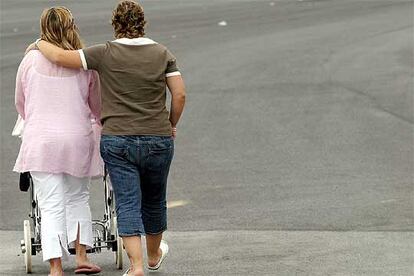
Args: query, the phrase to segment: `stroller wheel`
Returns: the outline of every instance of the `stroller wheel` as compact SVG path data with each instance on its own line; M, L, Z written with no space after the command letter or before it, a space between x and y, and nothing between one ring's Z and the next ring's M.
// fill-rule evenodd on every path
M123 243L122 238L118 236L117 223L117 219L114 215L112 218L113 231L115 239L117 249L116 250L114 253L115 255L115 261L117 269L121 270L123 267Z
M24 258L26 270L26 273L31 273L32 271L32 245L31 232L31 228L29 220L24 220L24 239L22 245L22 251L24 254ZM23 244L24 242L24 246L23 248Z

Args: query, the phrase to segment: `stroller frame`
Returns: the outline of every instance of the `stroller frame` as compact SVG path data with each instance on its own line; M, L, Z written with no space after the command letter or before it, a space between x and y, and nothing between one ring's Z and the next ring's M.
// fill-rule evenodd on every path
M103 248L114 251L116 267L119 269L123 269L123 245L121 237L118 236L117 227L117 222L115 210L115 201L108 174L106 172L103 177L104 189L104 196L105 204L103 219L101 220L92 220L93 230L93 247L86 252L91 253L101 253ZM24 256L25 265L27 274L32 272L32 256L36 255L41 252L41 213L38 204L37 198L34 191L32 178L29 175L29 180L30 186L28 190L30 197L30 207L29 220L24 220L24 237L21 241L21 251ZM76 254L75 249L69 249L70 254Z

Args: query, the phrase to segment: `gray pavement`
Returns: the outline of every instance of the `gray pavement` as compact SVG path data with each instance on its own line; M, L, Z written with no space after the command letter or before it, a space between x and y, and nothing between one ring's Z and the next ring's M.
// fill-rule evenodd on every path
M169 201L186 201L183 206L170 208L168 239L172 247L171 254L160 275L414 275L414 231L413 62L413 0L308 0L298 1L188 0L166 1L142 1L149 22L147 36L168 46L177 57L188 87L188 104L180 127L169 185ZM16 115L13 104L15 73L26 45L38 36L37 20L44 6L63 4L72 9L87 45L112 39L109 21L111 9L116 1L102 0L68 1L0 0L0 57L1 79L0 102L1 153L0 162L0 275L23 275L23 260L17 251L28 204L27 195L17 191L17 176L11 172L20 141L9 137ZM98 180L93 186L91 203L95 218L102 215L102 189ZM104 275L121 275L114 268L112 254L104 252L93 257L106 269ZM38 257L35 261L35 273L42 275L48 270ZM226 21L228 26L218 26L220 21Z
M171 252L159 272L150 274L159 276L174 275L279 275L368 275L372 276L383 275L411 275L412 269L412 260L411 255L414 250L414 245L406 241L414 239L414 234L410 232L352 232L298 231L246 231L226 231L168 232L166 237L169 242ZM0 237L8 241L4 256L0 261L0 271L7 275L23 275L24 266L15 264L20 253L15 245L18 241L17 236L21 233L13 231L0 232ZM98 254L91 255L91 259L102 265L104 272L100 275L121 275L120 271L116 272L113 255L109 251ZM40 256L35 256L33 267L36 276L47 274L47 266L42 263ZM73 258L65 267L65 275L74 275Z

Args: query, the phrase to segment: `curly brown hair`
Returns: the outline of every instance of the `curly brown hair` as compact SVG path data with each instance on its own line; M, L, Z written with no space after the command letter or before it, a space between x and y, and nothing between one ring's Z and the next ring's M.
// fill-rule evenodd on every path
M145 21L143 8L136 2L131 0L127 0L125 1L121 1L114 10L112 18L112 24L114 31L115 38L134 38L141 37L145 35L145 29L146 21Z

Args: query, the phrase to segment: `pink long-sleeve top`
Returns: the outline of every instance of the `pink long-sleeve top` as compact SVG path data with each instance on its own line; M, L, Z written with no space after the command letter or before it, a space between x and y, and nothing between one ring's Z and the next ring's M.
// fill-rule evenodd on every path
M102 175L103 164L99 154L99 142L100 130L99 121L101 108L99 78L96 72L74 69L63 68L50 62L38 51L30 51L24 58L19 67L16 79L15 102L17 110L25 122L20 151L13 171L19 172L34 171L54 173L66 173L78 177L93 177Z

